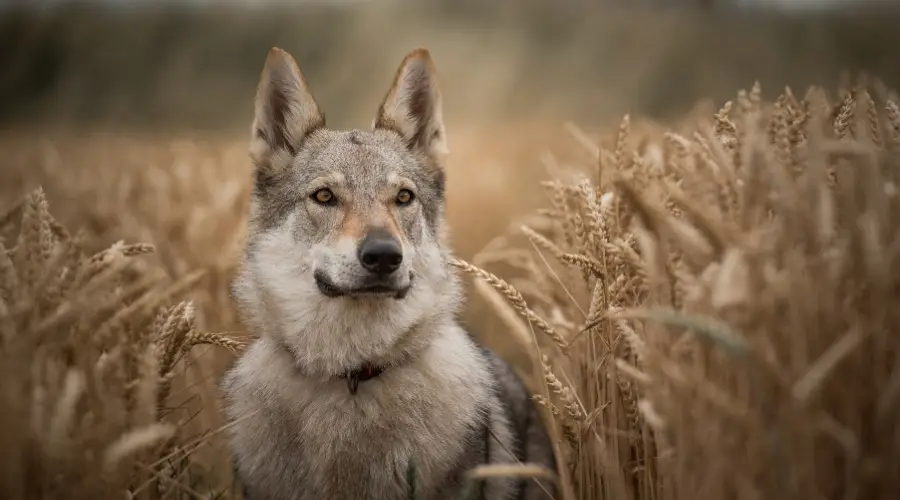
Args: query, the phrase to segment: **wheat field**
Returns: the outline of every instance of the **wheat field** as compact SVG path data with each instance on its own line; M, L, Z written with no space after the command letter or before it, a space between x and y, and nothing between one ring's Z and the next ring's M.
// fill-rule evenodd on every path
M687 136L666 132L636 148L630 145L630 118L625 116L611 150L583 140L591 162L570 177L544 183L551 203L512 234L500 236L470 263L459 261L456 265L490 286L477 289L492 299L522 341L531 343L544 382L533 399L550 411L560 435L560 451L571 498L889 498L900 488L900 452L897 445L899 371L896 323L898 235L896 226L900 111L894 94L884 91L878 101L861 85L830 101L819 87L798 98L789 89L774 102L761 102L758 86L741 93ZM502 278L485 269L499 263L516 269Z
M565 128L583 147L583 164L563 166L549 153L544 159L554 178L541 184L549 202L455 266L474 277L474 290L505 324L506 342L521 345L531 361L520 365L555 431L565 499L796 498L887 498L900 487L898 342L896 338L900 240L898 186L900 110L893 92L856 86L829 99L821 88L812 88L800 99L788 90L772 103L761 100L758 86L742 92L713 115L695 117L687 135L625 119L605 148L572 123ZM116 188L103 212L64 214L86 229L72 234L56 217L43 188L29 191L3 211L0 274L4 423L0 432L6 455L0 480L4 498L174 498L235 497L216 408L215 373L247 340L234 314L226 288L240 244L247 178L240 143L209 158L199 143L168 144L172 157L163 176L142 164L141 174L122 169L122 179L98 173L64 189L73 199ZM48 180L59 177L61 143L40 146ZM128 240L98 248L110 228L133 230ZM148 157L137 142L121 149L138 158ZM230 248L214 260L201 249ZM155 249L142 238L170 242ZM193 159L186 171L180 154Z
M512 361L525 378L555 437L561 500L826 499L889 499L900 489L900 339L900 198L900 100L894 90L869 77L775 91L755 83L725 99L715 96L663 120L635 113L596 128L544 118L450 129L454 154L448 179L448 214L457 271L468 278L468 305L462 318L480 339ZM241 498L223 438L217 383L223 371L253 336L239 321L228 290L243 242L251 174L244 133L69 130L60 133L25 125L0 132L0 397L1 499L138 498L142 499ZM493 474L545 474L525 467L474 471L471 481ZM502 91L478 81L486 100Z

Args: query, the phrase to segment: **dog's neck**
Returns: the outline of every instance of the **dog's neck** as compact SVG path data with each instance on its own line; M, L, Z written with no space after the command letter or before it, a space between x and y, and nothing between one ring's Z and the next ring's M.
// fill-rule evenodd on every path
M327 375L346 380L350 394L356 394L359 384L376 378L388 370L405 364L427 348L434 340L432 336L423 336L421 331L423 324L412 328L397 341L395 351L389 355L383 356L376 360L368 360L347 369L342 373ZM275 342L277 348L283 351L291 360L299 374L303 376L321 376L321 373L312 372L298 360L298 357L288 343L279 338Z
M360 383L377 377L387 370L413 362L433 344L438 337L456 325L455 310L435 310L400 329L402 333L387 343L350 343L342 348L333 342L339 342L342 336L337 331L320 339L327 344L321 350L313 340L300 334L287 335L279 331L269 331L267 337L274 342L276 348L284 353L290 359L296 373L302 377L322 380L326 378L344 378L348 383L348 388L352 394ZM321 325L311 325L312 328L319 328L318 335L322 338ZM364 327L361 331L354 330L354 334L366 333ZM303 326L295 325L302 332Z
M383 364L378 364L370 362L365 362L353 369L349 369L344 373L336 376L346 380L350 394L356 394L360 382L371 380L379 376L385 371L390 368L397 365L399 363ZM295 356L288 344L280 340L277 343L278 348L282 350L293 359L296 367L301 374L305 374L303 367L298 364Z

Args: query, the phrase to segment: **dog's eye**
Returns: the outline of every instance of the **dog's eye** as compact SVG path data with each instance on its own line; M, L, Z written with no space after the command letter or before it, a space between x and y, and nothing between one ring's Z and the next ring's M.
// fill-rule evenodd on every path
M401 189L397 195L396 200L399 205L406 205L410 203L414 199L414 195L411 191L406 189Z
M314 201L320 204L325 205L329 205L334 203L335 199L333 194L330 189L325 188L315 191L311 197Z

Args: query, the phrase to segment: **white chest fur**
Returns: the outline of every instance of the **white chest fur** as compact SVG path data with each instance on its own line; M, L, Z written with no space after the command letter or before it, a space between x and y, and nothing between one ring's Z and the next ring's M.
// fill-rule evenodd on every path
M289 355L264 338L252 345L225 380L226 412L231 422L231 441L242 475L254 478L251 486L276 498L293 499L329 498L335 500L368 498L407 499L407 469L412 459L417 473L417 490L425 494L434 489L454 466L469 444L466 440L485 418L484 410L491 402L488 369L472 343L457 326L438 335L433 344L420 356L406 365L391 368L372 380L361 383L355 395L350 394L345 380L330 378L317 380L299 375Z

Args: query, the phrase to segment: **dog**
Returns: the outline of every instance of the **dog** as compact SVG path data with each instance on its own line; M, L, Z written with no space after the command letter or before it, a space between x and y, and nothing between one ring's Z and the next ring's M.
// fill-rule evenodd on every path
M275 47L268 54L257 90L250 148L255 174L247 241L232 292L244 320L256 337L225 375L222 384L229 443L245 497L254 500L386 500L475 498L489 500L552 499L556 491L553 481L531 478L491 477L480 482L467 480L466 472L481 464L533 463L557 471L551 440L522 382L510 366L489 349L479 346L456 319L462 300L461 283L452 266L445 220L445 160L448 150L436 69L427 49L418 49L405 56L369 130L331 131L292 56Z

